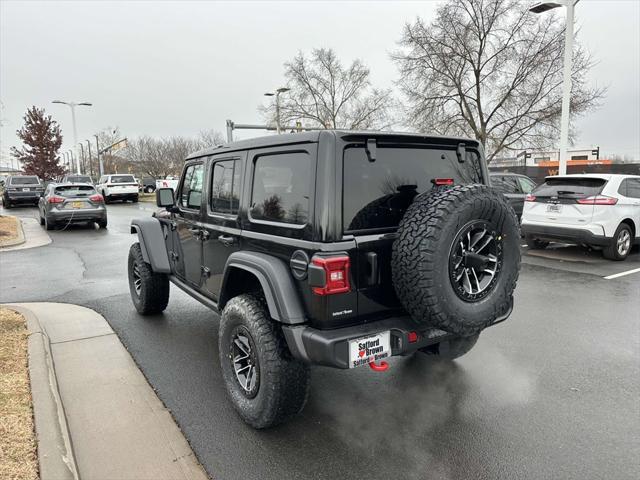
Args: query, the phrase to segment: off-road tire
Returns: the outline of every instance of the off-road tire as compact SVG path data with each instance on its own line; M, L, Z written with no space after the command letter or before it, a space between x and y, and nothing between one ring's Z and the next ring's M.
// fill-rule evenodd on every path
M460 336L472 336L508 312L518 277L520 264L519 225L515 212L502 194L485 185L468 185L429 191L419 195L407 210L398 229L398 237L394 242L392 252L392 280L399 299L412 318L420 327L435 327ZM486 289L478 295L465 298L454 288L453 274L450 268L456 240L460 234L479 222L484 222L493 239L493 244L501 259L496 265L496 271Z
M525 240L528 248L533 250L537 250L544 249L548 246L550 242L546 241L540 240L530 235L525 235Z
M166 274L153 272L150 265L144 261L140 245L137 241L130 248L128 260L128 272L129 286L132 300L137 311L142 315L149 315L161 313L165 310L168 304L170 288L168 278ZM137 292L135 282L138 277L140 281L139 290Z
M422 348L420 351L435 358L445 360L453 360L458 358L469 352L474 347L478 340L479 334L465 337L457 337L442 341L442 342Z
M219 335L219 354L222 373L229 396L234 407L245 422L256 429L268 428L279 424L302 411L307 399L309 388L309 366L294 358L289 351L279 324L271 319L263 299L253 294L243 294L231 299L226 305L221 316ZM232 356L232 336L238 327L250 335L257 359L258 384L255 396L249 397L242 388L236 376Z
M628 224L621 223L618 227L609 245L603 248L602 253L605 258L616 261L622 261L626 259L633 247L633 233ZM625 231L629 239L629 245L625 253L621 254L618 250L617 245L618 240Z

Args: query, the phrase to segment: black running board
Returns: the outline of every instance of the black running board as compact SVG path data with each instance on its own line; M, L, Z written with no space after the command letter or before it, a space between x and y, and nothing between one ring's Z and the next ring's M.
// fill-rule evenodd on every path
M213 310L214 312L219 313L218 304L216 302L202 294L191 286L187 284L177 277L173 275L169 275L169 281L205 306Z

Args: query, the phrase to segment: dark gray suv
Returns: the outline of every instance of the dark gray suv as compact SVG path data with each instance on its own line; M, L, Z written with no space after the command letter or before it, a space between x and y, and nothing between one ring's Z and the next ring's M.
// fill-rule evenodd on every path
M44 191L44 187L38 176L22 175L9 176L6 181L3 196L3 203L6 208L10 208L15 205L37 205L40 197Z

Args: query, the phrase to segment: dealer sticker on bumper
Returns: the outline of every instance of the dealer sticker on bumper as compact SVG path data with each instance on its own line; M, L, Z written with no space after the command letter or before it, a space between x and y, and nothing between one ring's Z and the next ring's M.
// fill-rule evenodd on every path
M377 361L389 357L391 353L390 342L390 332L386 331L370 336L364 337L354 340L349 340L349 367L353 368L367 364L373 361Z

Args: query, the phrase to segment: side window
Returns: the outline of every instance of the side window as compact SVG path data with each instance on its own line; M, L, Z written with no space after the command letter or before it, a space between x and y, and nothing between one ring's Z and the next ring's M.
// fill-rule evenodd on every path
M188 167L185 171L181 186L179 203L183 207L193 209L199 209L201 205L203 178L204 169L202 164L196 164Z
M621 183L620 185L617 193L623 196L628 196L627 190L628 186L628 179L624 179Z
M240 187L241 175L239 162L235 159L216 162L213 167L211 191L211 199L210 204L212 212L227 214L237 214L239 207Z
M535 188L535 184L528 179L523 177L517 177L521 187L523 193L528 194Z
M506 176L502 178L504 185L504 193L511 194L515 194L522 193L517 177L510 176Z
M261 156L256 159L255 163L252 190L250 214L252 219L266 220L300 225L304 225L308 221L309 207L310 157L306 152L295 152L282 154Z
M627 197L636 198L640 198L640 179L634 179L628 178L630 179L625 179L625 182L627 182L627 191L626 195Z

